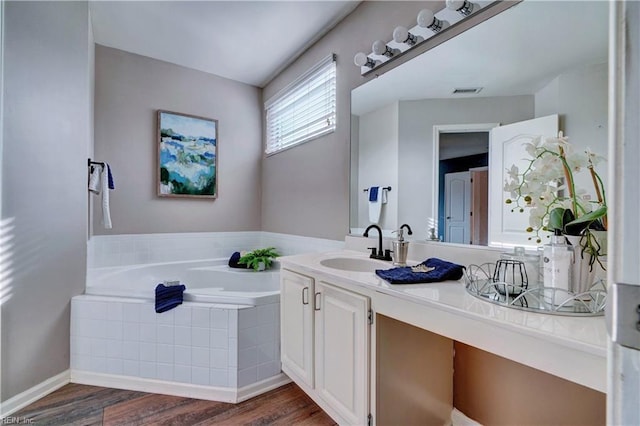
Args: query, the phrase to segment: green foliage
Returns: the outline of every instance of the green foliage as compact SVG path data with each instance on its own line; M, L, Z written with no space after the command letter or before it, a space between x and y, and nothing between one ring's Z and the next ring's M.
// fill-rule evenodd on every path
M262 249L257 249L247 253L239 259L238 263L247 265L247 267L252 268L256 271L258 271L260 267L260 263L264 263L265 269L269 269L274 259L280 255L274 247L269 247Z

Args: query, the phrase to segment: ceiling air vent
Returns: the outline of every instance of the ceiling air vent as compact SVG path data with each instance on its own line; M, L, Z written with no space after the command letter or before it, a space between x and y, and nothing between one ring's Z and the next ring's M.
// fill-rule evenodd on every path
M452 93L455 94L475 94L479 93L482 89L482 87L478 87L474 88L455 88Z

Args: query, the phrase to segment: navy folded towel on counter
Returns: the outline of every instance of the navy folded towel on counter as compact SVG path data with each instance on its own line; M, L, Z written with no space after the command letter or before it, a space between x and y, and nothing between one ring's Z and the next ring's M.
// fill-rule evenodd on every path
M430 258L420 264L434 269L428 272L414 272L411 267L401 267L384 270L376 270L375 273L380 277L393 284L410 284L438 282L450 280L459 280L463 275L464 266L459 265L436 258Z
M247 269L247 265L238 263L238 262L241 257L241 253L239 252L234 252L230 258L228 264L228 266L232 268Z
M183 293L186 288L184 285L165 286L164 284L158 284L155 289L155 310L158 314L174 308L183 303Z

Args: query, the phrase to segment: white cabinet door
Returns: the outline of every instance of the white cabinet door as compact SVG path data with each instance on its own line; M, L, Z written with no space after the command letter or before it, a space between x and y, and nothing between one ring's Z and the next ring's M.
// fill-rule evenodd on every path
M312 299L314 290L314 279L285 270L281 270L281 292L280 296L281 316L281 352L282 368L284 372L293 377L294 381L300 380L310 387L314 387L313 366L313 346L314 324Z
M369 328L368 320L369 298L349 292L323 282L318 282L315 289L316 334L315 338L316 352L315 368L316 388L319 396L338 413L347 425L366 424L369 411Z

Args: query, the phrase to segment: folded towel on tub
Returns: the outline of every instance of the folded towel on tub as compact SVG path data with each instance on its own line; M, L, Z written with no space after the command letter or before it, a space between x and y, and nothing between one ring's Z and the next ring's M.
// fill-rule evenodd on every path
M228 262L228 266L232 268L245 269L249 267L245 264L238 263L244 252L234 252L230 258Z
M459 265L436 258L429 258L416 267L401 267L384 270L376 270L375 273L380 277L393 284L410 284L440 282L450 280L459 280L463 275L464 266Z
M186 288L184 285L174 285L166 286L163 284L158 284L155 289L155 310L158 314L174 308L183 303L183 294Z

